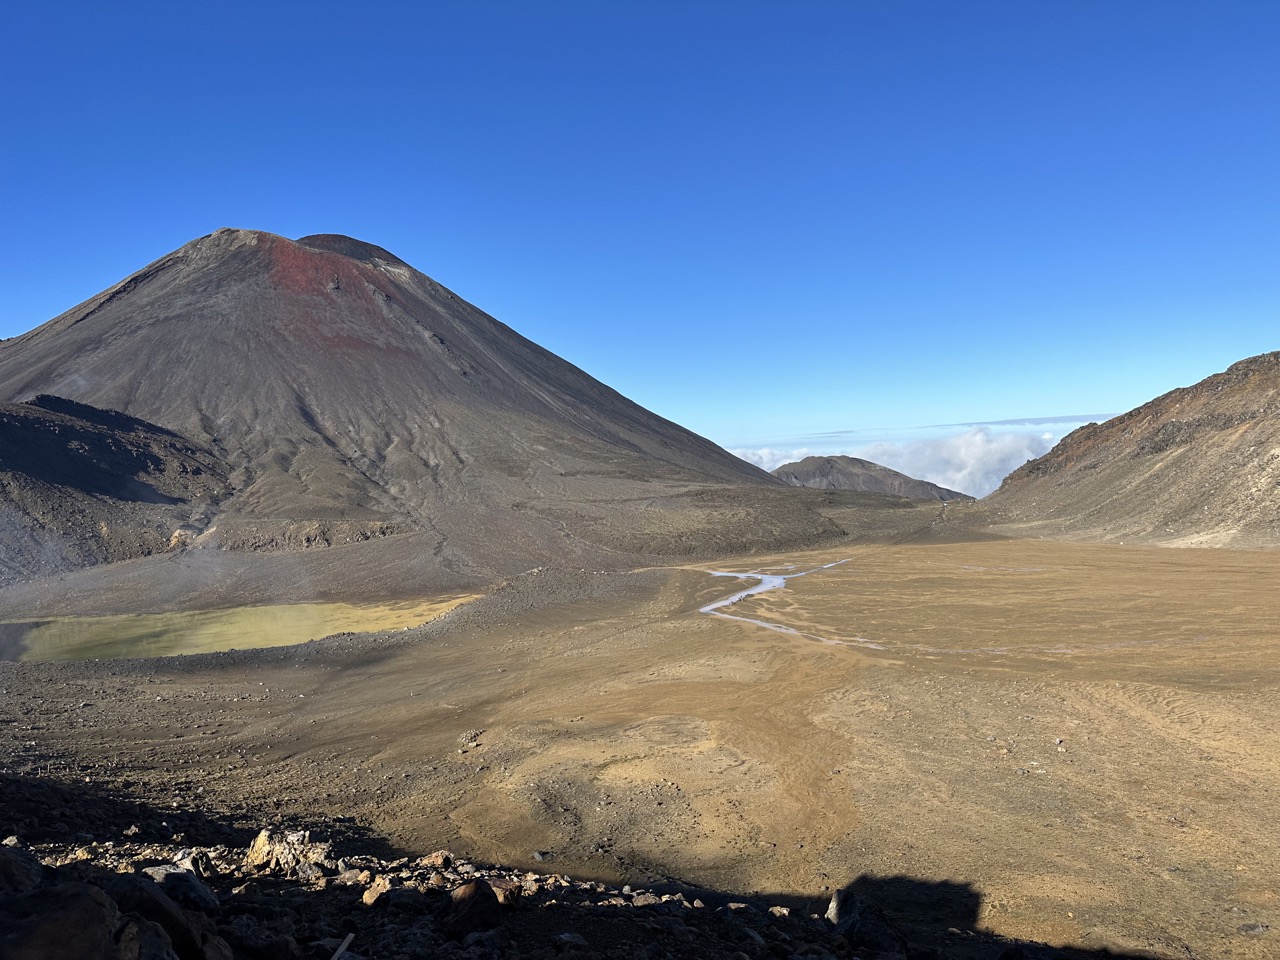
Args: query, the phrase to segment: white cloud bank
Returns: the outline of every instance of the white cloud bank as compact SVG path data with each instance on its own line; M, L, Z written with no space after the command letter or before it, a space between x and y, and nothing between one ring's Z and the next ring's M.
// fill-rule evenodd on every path
M909 475L978 497L984 496L997 488L1005 476L1028 461L1049 452L1057 438L1052 432L998 432L981 425L952 437L918 440L900 444L878 443L862 448L856 455Z
M994 430L987 426L977 426L956 435L896 442L883 441L848 449L820 451L804 447L789 450L777 447L734 449L730 452L767 470L808 456L846 454L875 462L913 477L926 480L957 491L980 497L995 490L1006 475L1027 461L1048 452L1061 435L1049 432Z

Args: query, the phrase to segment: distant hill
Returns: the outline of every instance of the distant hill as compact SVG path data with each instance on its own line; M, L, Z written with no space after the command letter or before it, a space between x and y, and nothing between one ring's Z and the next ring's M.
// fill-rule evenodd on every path
M840 537L844 530L775 478L678 425L651 413L473 306L380 247L336 234L292 240L264 232L225 229L190 242L66 313L0 345L0 402L7 402L5 484L0 493L0 515L20 535L0 537L0 585L12 574L204 546L234 551L285 552L394 540L374 561L368 550L327 572L292 565L290 577L307 589L367 570L370 581L348 589L399 592L490 580L545 563L621 563L631 556L685 555L804 545ZM208 490L173 491L171 468L185 457L200 464ZM47 460L19 455L32 442L50 454ZM23 406L36 395L64 398ZM42 549L49 563L31 565Z
M1013 531L1084 539L1137 541L1182 545L1280 547L1280 351L1245 359L1193 386L1176 389L1124 415L1076 429L1046 454L1011 473L999 488L982 502Z
M945 488L927 481L917 479L869 461L847 456L812 456L796 462L783 465L772 471L773 475L791 485L816 489L833 489L885 493L912 499L949 501L954 500L974 500L971 496Z

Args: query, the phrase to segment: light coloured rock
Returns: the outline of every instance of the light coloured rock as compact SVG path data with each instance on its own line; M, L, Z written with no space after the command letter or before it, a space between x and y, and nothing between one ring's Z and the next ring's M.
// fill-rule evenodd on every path
M523 885L518 881L501 878L490 878L489 883L501 905L506 908L514 908L523 892Z
M362 902L367 906L373 906L382 897L392 889L392 881L390 877L386 875L379 875L362 895Z
M310 831L277 832L268 828L261 831L254 840L246 854L245 866L277 872L295 873L302 864L332 865L331 847L329 843L312 842Z
M440 850L423 857L416 862L418 866L425 869L432 869L443 870L448 869L452 866L454 858L450 852L445 850Z

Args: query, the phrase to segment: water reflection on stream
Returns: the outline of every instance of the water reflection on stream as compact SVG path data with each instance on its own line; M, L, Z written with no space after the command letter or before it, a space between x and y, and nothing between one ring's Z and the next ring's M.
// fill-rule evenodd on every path
M748 597L784 587L787 581L849 562L847 558L809 570L786 575L749 572L706 571L712 575L742 579L754 578L761 581L755 585L700 608L698 612L754 625L778 632L833 645L858 646L874 649L885 649L882 645L860 638L852 640L838 640L806 633L785 625L758 619L739 616L723 612L721 608L734 604Z

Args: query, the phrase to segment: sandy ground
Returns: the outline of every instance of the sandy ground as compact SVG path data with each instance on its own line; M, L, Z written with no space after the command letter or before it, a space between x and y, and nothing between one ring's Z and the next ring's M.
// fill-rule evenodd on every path
M719 889L825 900L832 889L857 882L872 887L917 930L965 925L1014 937L1179 957L1272 958L1279 955L1280 667L1278 663L1280 555L1014 541L852 547L626 575L544 571L517 580L415 632L338 639L294 648L132 663L0 665L0 754L6 768L117 785L156 801L202 799L228 809L354 814L408 850L449 847L479 858L603 878L679 877ZM749 584L706 574L709 569L796 571L847 557L851 561L734 605L733 613L787 625L818 638L876 643L833 644L700 614L697 608Z

